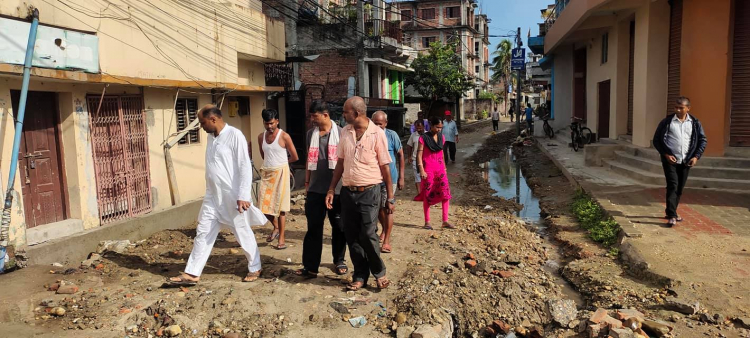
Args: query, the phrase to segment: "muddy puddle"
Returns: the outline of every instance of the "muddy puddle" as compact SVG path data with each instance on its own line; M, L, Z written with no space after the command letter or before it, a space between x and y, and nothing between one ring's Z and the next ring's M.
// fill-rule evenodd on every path
M586 305L581 295L560 275L560 269L563 264L562 257L559 246L549 239L547 228L542 219L539 201L528 185L522 171L520 164L513 154L512 148L508 148L497 158L479 165L484 170L482 174L484 179L496 193L492 195L514 201L524 207L516 212L516 216L525 221L530 229L538 233L545 240L545 246L549 259L545 264L544 268L555 277L556 283L560 285L564 294L570 299L575 301L580 308Z

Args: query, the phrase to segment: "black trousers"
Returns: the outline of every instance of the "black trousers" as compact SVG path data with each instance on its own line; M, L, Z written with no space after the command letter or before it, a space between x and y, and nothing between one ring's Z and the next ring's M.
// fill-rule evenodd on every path
M444 147L443 147L445 162L447 163L450 158L451 161L455 161L456 148L456 144L455 142L445 141Z
M353 192L344 186L341 191L341 213L346 241L349 246L351 260L354 267L353 281L361 281L366 284L371 274L378 278L385 276L386 272L386 267L380 256L380 247L379 238L377 234L378 214L380 207L380 185L374 187L363 192Z
M667 217L672 218L677 217L677 210L684 187L688 178L690 167L684 164L672 164L662 157L662 166L664 171L666 182L666 206L665 213Z
M497 131L499 129L498 124L499 120L492 120L493 131Z
M346 243L341 216L341 204L339 195L334 196L333 204L333 208L329 210L325 204L325 199L326 195L308 191L305 204L305 211L308 227L303 244L302 262L305 269L312 272L318 272L321 261L323 246L323 238L325 219L327 215L332 228L332 260L335 265L345 264Z

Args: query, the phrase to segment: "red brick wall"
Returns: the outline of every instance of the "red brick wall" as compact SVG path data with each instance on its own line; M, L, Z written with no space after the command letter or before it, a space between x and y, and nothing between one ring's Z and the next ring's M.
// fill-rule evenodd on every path
M321 56L313 62L305 63L301 63L299 68L300 72L300 80L306 84L319 84L325 86L325 95L324 99L328 101L343 100L347 98L349 77L356 77L357 71L357 58L353 51L322 51L318 53Z

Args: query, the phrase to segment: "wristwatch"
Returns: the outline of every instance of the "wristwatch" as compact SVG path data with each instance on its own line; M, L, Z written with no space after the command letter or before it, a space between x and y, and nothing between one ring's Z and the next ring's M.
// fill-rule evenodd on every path
M390 198L392 199L388 199L387 202L391 204L395 204L395 198Z

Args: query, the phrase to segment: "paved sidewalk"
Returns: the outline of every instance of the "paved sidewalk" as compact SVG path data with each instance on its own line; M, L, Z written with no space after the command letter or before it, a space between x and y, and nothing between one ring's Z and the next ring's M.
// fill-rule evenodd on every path
M543 151L547 152L570 179L574 181L593 196L620 224L626 236L621 247L635 274L657 280L668 280L674 284L680 297L697 300L711 310L730 315L748 315L750 311L750 266L750 193L729 192L704 189L685 189L678 212L685 220L668 229L664 218L665 198L665 187L647 186L611 172L603 167L588 167L584 165L584 151L575 152L561 139L551 140L538 138L538 143Z

